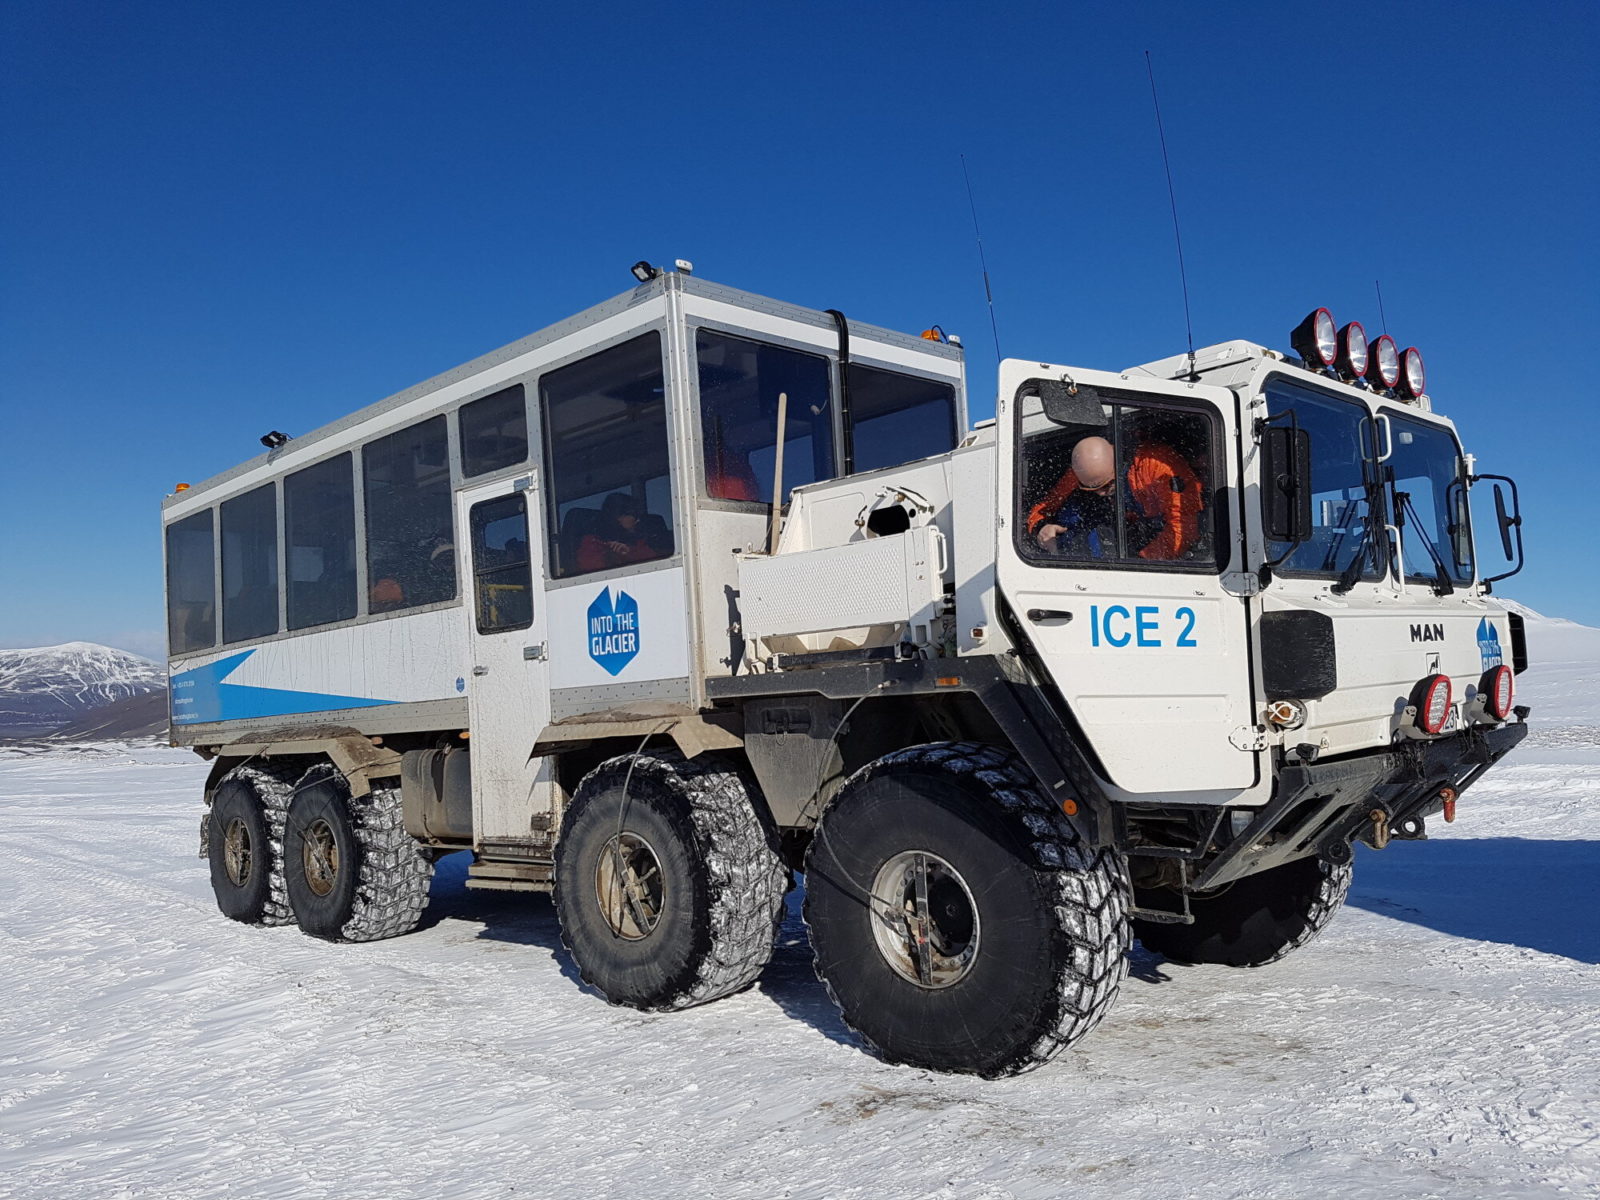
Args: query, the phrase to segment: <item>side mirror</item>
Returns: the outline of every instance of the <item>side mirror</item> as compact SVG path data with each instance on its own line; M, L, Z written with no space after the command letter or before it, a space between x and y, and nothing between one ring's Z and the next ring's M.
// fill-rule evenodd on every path
M1313 522L1311 479L1311 434L1296 426L1283 427L1269 426L1264 430L1262 480L1266 534L1269 540L1297 544L1307 541L1312 536Z
M1511 568L1501 573L1482 577L1481 582L1490 584L1518 573L1526 562L1521 530L1523 521L1520 509L1520 498L1515 481L1508 477L1499 475L1477 475L1472 477L1472 484L1484 480L1493 480L1494 517L1504 558Z

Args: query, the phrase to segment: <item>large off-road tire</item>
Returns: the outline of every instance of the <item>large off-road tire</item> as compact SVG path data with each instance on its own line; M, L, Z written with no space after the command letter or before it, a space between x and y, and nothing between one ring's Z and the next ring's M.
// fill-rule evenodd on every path
M376 783L365 797L352 797L342 774L329 763L313 766L298 781L289 810L284 842L284 862L290 900L303 931L333 941L368 942L400 935L414 930L426 905L434 857L405 830L399 787L391 782Z
M287 891L282 858L285 817L292 787L285 773L270 766L247 764L236 767L222 778L215 790L206 826L211 883L221 913L243 923L273 926L291 924L295 920Z
M1189 900L1195 923L1187 925L1134 921L1134 933L1145 947L1177 962L1257 967L1276 962L1310 942L1330 922L1343 903L1352 879L1352 864L1332 865L1312 856L1241 879L1211 895L1194 896ZM1170 900L1152 906L1171 908Z
M1092 1030L1112 1005L1127 968L1129 887L1124 862L1111 849L1089 850L1025 767L1010 753L976 743L941 743L911 747L880 758L851 777L825 810L808 852L805 909L818 973L847 1022L887 1059L938 1070L998 1077L1037 1067Z
M690 760L666 751L617 757L600 764L583 779L565 813L556 850L555 899L563 940L584 980L612 1003L653 1011L676 1010L718 999L751 985L769 961L782 916L789 875L778 853L776 836L757 813L750 786L737 770L709 755Z

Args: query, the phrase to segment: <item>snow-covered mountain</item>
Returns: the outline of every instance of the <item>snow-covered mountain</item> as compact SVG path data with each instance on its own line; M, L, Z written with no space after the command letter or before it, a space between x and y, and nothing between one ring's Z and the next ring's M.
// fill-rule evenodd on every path
M165 688L165 670L154 662L121 650L84 641L46 647L0 650L0 736L33 736L46 733L104 705Z

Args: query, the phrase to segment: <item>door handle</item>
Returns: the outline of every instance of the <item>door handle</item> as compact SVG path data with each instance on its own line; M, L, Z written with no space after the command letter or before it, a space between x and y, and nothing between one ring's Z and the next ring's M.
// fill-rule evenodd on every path
M483 665L473 666L472 673L473 675L478 677L485 676L489 673L489 668Z
M1070 611L1052 609L1032 608L1027 611L1027 617L1033 622L1058 621L1069 621L1074 617Z

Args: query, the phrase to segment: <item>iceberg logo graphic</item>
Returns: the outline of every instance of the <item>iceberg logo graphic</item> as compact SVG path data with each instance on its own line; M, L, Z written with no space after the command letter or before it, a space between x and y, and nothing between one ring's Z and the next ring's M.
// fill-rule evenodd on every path
M1482 661L1482 669L1486 671L1494 667L1502 665L1503 660L1502 647L1497 630L1488 618L1482 618L1477 629L1477 638Z
M640 647L639 610L636 600L626 592L618 591L613 598L610 588L603 588L587 610L589 653L596 663L612 676L616 676L637 656Z

